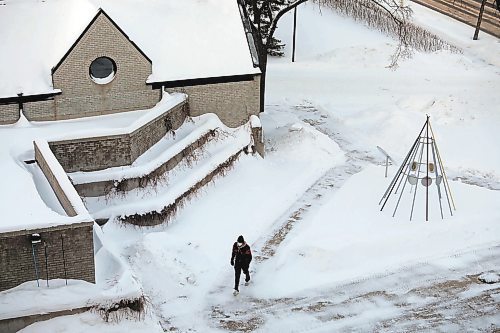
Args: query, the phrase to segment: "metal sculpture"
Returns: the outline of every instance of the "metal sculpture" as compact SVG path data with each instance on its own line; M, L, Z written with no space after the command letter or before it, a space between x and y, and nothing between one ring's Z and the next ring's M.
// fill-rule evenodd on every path
M418 136L405 158L398 171L378 204L382 204L380 211L383 210L392 194L397 195L399 190L397 202L392 216L394 217L399 206L404 191L407 184L411 185L410 192L414 194L411 203L410 222L414 214L415 201L419 187L425 188L425 213L426 221L429 221L429 189L435 183L441 217L444 218L442 198L444 192L451 217L455 209L455 205L439 150L437 146L435 136L430 123L429 116L428 117Z

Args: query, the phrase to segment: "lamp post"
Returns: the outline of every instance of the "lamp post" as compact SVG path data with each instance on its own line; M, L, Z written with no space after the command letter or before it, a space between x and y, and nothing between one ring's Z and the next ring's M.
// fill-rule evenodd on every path
M298 7L297 5L294 9L294 16L293 33L292 51L292 62L296 61L295 60L295 54L296 36L296 31L297 13L297 7Z

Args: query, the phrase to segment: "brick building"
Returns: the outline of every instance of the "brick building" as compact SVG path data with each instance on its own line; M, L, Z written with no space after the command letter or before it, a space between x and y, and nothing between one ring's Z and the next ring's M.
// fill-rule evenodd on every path
M210 2L167 0L161 2L133 0L126 2L115 0L27 0L20 2L10 0L0 7L0 125L9 125L18 122L22 114L29 121L52 121L150 109L159 103L164 93L181 92L188 94L188 101L169 115L180 119L168 119L169 124L180 124L185 118L214 112L226 126L237 127L247 123L252 115L260 115L260 72L251 32L243 11L236 0L215 1ZM35 159L66 213L58 220L27 220L0 222L0 291L11 288L37 277L79 279L95 283L94 245L93 230L96 225L64 172L96 169L110 167L111 159L103 157L104 164L79 167L75 163L60 159L52 141L49 149L34 148ZM164 124L165 119L160 117L136 132L122 136L130 141L131 156L117 156L116 166L128 162L153 144L150 139L165 134L148 132L157 123ZM95 146L106 146L105 141L91 140ZM137 138L150 138L145 141Z
M23 37L22 17L25 13L13 1L0 8L0 29L4 32L0 42L7 51L0 53L0 62L3 66L0 81L0 124L14 123L19 119L21 111L29 121L42 121L75 118L150 108L160 101L162 90L186 92L189 96L191 116L214 112L228 126L235 127L247 122L251 115L258 115L260 111L260 75L254 43L243 13L236 0L227 0L225 5L204 4L207 13L201 17L194 17L188 1L185 6L175 5L176 11L172 13L173 1L166 1L161 5L136 2L137 7L117 1L93 1L82 7L82 0L50 0L44 2L32 1L30 10L37 10L37 15L28 19L39 20L41 31ZM78 12L78 19L61 17L60 10ZM39 50L40 60L31 52ZM141 10L133 12L140 5ZM10 30L12 35L4 34Z

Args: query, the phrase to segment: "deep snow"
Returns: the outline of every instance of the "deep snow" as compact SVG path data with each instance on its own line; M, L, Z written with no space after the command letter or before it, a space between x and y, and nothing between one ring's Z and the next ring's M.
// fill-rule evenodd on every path
M0 173L10 176L3 178L2 188L0 192L0 209L2 216L0 223L0 232L22 230L32 227L40 227L79 222L90 220L86 214L84 207L80 207L78 216L71 218L66 215L59 204L54 201L54 194L50 189L47 180L42 177L41 171L37 165L29 165L24 162L34 160L34 148L33 143L36 139L42 142L116 134L130 133L185 100L186 94L164 94L163 99L151 109L128 112L97 117L92 117L60 121L28 122L23 116L16 124L0 126ZM57 166L59 177L67 183L68 178L54 157L50 164ZM74 189L69 189L67 184L68 193L78 196ZM79 198L74 198L75 205L79 206ZM26 204L30 209L22 208L21 204ZM47 156L53 155L48 152ZM18 200L23 197L23 201Z
M478 44L471 43L468 28L450 19L415 5L416 22L424 22L443 38L465 49L463 54L444 52L416 54L394 71L385 68L395 45L394 41L351 20L310 4L299 7L297 62L290 64L291 15L287 15L280 24L277 36L288 43L286 59L270 59L266 111L261 118L266 140L266 158L243 156L228 175L207 188L183 209L171 224L145 229L131 228L112 221L103 227L103 240L119 255L151 301L150 316L143 321L142 330L169 330L206 332L254 330L264 332L287 331L329 332L339 330L439 330L443 331L492 330L499 327L498 285L478 285L470 277L485 272L498 273L500 234L499 152L496 145L500 140L500 98L496 88L500 82L498 58L500 47L497 40L484 35ZM401 207L394 219L391 210L380 212L378 202L396 169L392 165L388 178L384 178L383 157L375 146L381 146L397 161L402 161L425 120L426 113L430 116L457 205L455 216L423 222L422 215L410 222L407 211ZM84 314L39 323L23 330L29 332L60 328L72 332L97 329L102 332L115 332L116 328L138 330L138 323L131 321L107 324L95 316ZM233 274L229 261L231 243L242 233L255 251L251 267L252 281L235 299L231 294ZM265 250L270 243L274 251Z

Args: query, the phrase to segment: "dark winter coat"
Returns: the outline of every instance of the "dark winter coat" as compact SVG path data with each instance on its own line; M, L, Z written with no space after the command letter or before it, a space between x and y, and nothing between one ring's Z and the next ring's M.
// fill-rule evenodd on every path
M252 257L251 250L249 245L245 243L240 249L238 246L236 241L233 245L232 250L231 264L233 265L234 263L235 267L248 267L252 259Z

